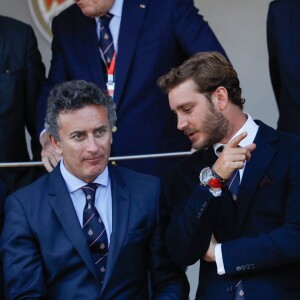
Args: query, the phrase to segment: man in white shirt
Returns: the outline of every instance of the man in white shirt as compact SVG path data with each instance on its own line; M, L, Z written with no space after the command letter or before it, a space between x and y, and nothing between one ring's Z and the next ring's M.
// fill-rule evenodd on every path
M173 212L172 220L167 231L167 245L170 255L178 262L185 265L190 265L201 259L201 264L196 299L257 299L296 299L300 297L299 283L300 233L300 141L299 137L279 132L259 121L253 121L250 115L243 112L243 105L245 101L241 96L241 90L237 74L230 63L219 53L209 52L196 55L177 68L160 78L160 86L168 93L170 107L177 116L177 127L187 135L197 151L173 167L164 186L165 195Z

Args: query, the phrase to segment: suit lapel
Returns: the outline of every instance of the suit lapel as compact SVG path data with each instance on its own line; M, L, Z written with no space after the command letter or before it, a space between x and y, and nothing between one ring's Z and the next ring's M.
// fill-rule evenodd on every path
M104 280L102 291L104 290L111 275L115 268L116 262L118 258L120 250L126 236L130 207L130 195L122 178L119 172L121 172L115 167L109 167L109 173L111 182L112 200L112 231L107 262L106 274Z
M99 50L98 39L96 31L96 22L94 18L89 18L82 15L81 22L77 22L77 32L80 32L82 34L79 34L80 38L78 41L78 46L80 50L81 48L81 53L86 57L87 65L90 71L91 77L91 81L96 83L101 89L106 89L106 81L100 52Z
M49 191L50 197L49 202L53 209L58 219L61 224L63 229L83 260L98 281L98 277L95 268L94 263L87 244L86 239L83 233L70 196L64 181L60 172L59 165L52 171L50 175L49 184Z
M237 209L237 213L236 232L237 236L239 236L243 228L244 223L246 219L246 215L250 205L252 199L257 188L273 158L276 152L275 148L270 144L277 139L277 134L275 130L267 126L262 123L259 123L259 129L256 137L254 141L257 145L256 149L252 153L251 159L246 165L239 191Z
M4 50L5 40L2 32L0 29L0 73L3 68L4 60Z
M145 15L151 0L144 0L142 5L139 0L125 0L123 4L122 16L119 35L118 42L118 51L116 61L116 88L114 98L115 102L118 104L121 98L125 88L126 80L128 76L136 48L137 43L140 36L143 23ZM132 74L133 76L137 76L137 74Z

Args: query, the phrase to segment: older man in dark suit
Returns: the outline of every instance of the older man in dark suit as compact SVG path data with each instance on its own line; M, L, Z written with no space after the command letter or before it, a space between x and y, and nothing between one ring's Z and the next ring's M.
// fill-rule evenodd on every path
M0 234L2 233L2 229L4 220L4 200L8 193L6 185L1 182L0 183ZM0 299L4 299L4 290L3 279L3 275L2 260L0 260Z
M30 157L27 148L25 129L26 128L28 132L34 161L40 161L40 148L36 124L36 117L37 99L39 92L40 84L44 77L45 70L37 46L36 38L32 29L29 25L8 17L0 16L0 146L0 163L9 162L22 162L30 161ZM11 191L19 188L33 181L42 172L38 169L17 167L19 168L0 168L0 179L6 183Z
M115 107L112 99L98 89L96 85L82 81L63 83L53 90L50 95L46 119L47 129L53 146L63 158L55 169L32 184L8 197L6 203L6 216L1 243L4 266L4 275L7 299L61 299L66 300L83 299L100 300L148 299L148 273L151 279L152 299L188 299L188 284L184 273L179 266L168 257L164 244L164 237L166 218L163 207L160 202L160 181L155 177L138 173L127 169L107 166L112 140L112 129L116 120Z
M112 148L112 156L150 154L190 150L190 143L186 137L179 134L176 130L176 118L169 110L165 97L157 85L157 79L171 68L177 66L193 54L200 51L217 51L224 52L214 33L195 7L193 0L147 0L143 1L121 0L80 0L74 5L67 9L53 20L52 60L47 83L44 87L39 109L40 119L40 127L43 127L48 90L55 84L66 80L83 79L95 83L103 89L107 89L108 83L111 94L113 86L114 100L117 106L118 120ZM174 159L161 159L131 160L117 163L145 173L155 175L161 175ZM57 157L53 156L44 148L42 155L46 167L50 170L57 162ZM102 42L110 39L109 31L111 35L108 51L103 49ZM114 50L116 54L115 63L111 63ZM47 144L47 140L42 139L43 145ZM103 29L107 34L102 35Z

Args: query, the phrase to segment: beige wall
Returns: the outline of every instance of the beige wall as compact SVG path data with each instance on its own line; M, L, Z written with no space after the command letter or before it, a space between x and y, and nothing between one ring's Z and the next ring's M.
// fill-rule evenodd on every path
M245 110L251 114L254 118L258 118L264 121L273 127L276 127L278 113L271 87L268 70L268 60L266 40L266 18L269 0L196 0L195 3L200 8L200 12L210 24L226 50L231 61L238 72L246 103ZM38 40L40 50L45 64L48 70L51 56L50 44L39 32L35 26L30 14L27 1L23 0L1 0L0 5L1 14L11 16L30 24L34 27ZM191 295L194 297L198 279L198 263L188 269L188 274L191 285Z

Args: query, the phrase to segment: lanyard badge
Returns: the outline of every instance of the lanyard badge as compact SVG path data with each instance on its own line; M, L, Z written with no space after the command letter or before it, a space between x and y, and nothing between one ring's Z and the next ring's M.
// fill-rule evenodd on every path
M109 66L108 68L107 66L107 84L106 82L107 90L107 94L113 98L114 94L115 86L114 78L115 66L116 53L115 51L111 62Z

